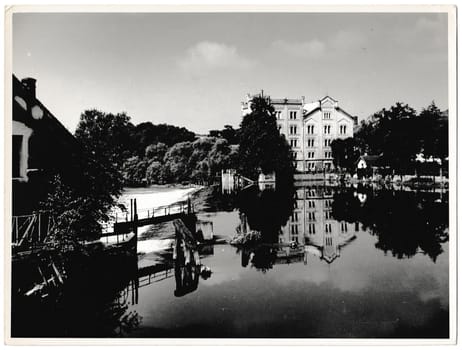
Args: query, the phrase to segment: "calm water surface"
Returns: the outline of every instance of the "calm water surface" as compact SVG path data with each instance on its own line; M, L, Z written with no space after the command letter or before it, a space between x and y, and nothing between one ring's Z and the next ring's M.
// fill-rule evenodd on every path
M242 250L225 243L209 247L196 257L196 265L211 268L211 276L190 278L193 287L185 288L185 275L173 269L167 271L166 278L138 288L138 299L129 305L128 310L138 316L139 325L125 336L138 337L434 337L448 337L448 257L447 194L364 189L345 189L321 187L295 188L294 193L262 192L254 190L236 196L232 201L237 208L231 210L229 198L216 195L207 199L199 219L212 221L215 236L233 237L237 231L256 230L262 233L264 242ZM139 264L146 260L147 256L139 256Z
M405 191L364 188L340 188L317 186L273 191L254 189L227 195L216 189L206 189L194 200L199 220L213 226L213 232L220 242L196 250L176 238L168 224L144 229L139 243L143 248L136 259L125 263L123 273L115 269L104 273L106 281L97 287L92 287L69 298L62 311L60 323L66 325L55 332L60 336L189 337L218 337L391 338L449 337L448 234L448 193ZM239 248L224 242L239 233L251 231L262 234L259 243Z

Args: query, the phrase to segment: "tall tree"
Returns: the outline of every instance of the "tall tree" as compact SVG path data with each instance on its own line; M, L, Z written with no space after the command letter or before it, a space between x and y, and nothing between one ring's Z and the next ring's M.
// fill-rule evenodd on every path
M292 177L294 170L292 155L290 148L284 136L280 134L277 127L274 109L270 103L268 98L262 97L255 97L251 103L252 112L244 116L240 126L239 163L239 170L242 174L254 179L257 178L259 171L266 173L276 172L277 178L282 178L287 179Z
M397 103L389 109L383 109L373 115L374 129L375 127L374 138L380 143L377 150L381 150L382 160L384 163L389 165L399 173L402 174L413 160L420 149L419 135L415 132L416 111L407 104Z
M331 144L332 153L334 164L337 167L343 168L349 171L352 171L360 155L359 147L357 143L356 139L350 137L345 139L334 139Z

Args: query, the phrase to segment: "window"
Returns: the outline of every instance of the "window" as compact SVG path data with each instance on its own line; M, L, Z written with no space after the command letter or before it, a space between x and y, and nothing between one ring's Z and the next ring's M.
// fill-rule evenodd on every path
M312 139L308 139L307 142L307 147L314 147L314 139L310 138Z
M347 126L345 125L340 125L340 134L344 135L345 133L346 135Z
M310 159L314 159L315 153L316 152L307 152L307 158Z
M326 158L331 158L332 152L328 151L327 151L324 153L325 157Z
M308 230L309 234L315 234L315 224L311 223L308 226Z
M341 224L341 232L344 233L348 231L347 223L342 221Z
M331 129L331 125L324 125L324 134L330 134Z
M295 125L291 125L289 129L289 133L290 135L294 135L297 134L297 126Z
M298 225L292 225L290 226L291 232L292 235L297 234L298 236Z
M330 223L326 223L325 226L325 231L326 233L330 233L332 232L331 228L331 224Z
M307 134L314 134L314 125L308 125L307 128Z
M23 136L21 135L13 135L12 144L12 153L13 151L12 158L12 176L13 178L17 178L21 176L20 172L21 168L21 156L22 148Z
M297 152L292 152L292 155L293 159L297 159Z
M329 147L331 144L332 140L330 139L324 139L324 147Z
M324 119L331 119L331 112L324 112L323 117L324 115Z
M308 221L316 221L315 216L315 212L309 212L308 215Z
M308 207L311 208L315 208L315 201L311 200L309 200L308 202L307 200Z
M326 210L325 213L325 219L332 219L332 211L330 210Z
M298 147L297 143L297 139L291 139L290 142L291 147Z
M281 117L282 111L276 111L276 117L277 119L281 119Z
M290 111L289 113L289 117L291 120L295 120L297 117L297 112L295 111Z

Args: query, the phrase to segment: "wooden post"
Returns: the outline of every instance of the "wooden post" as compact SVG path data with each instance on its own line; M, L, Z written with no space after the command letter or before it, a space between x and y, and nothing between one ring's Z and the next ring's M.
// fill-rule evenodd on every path
M41 214L39 211L38 216L38 242L41 242Z
M137 237L138 219L137 206L136 197L134 200L134 232L135 238L134 236L135 242L136 248L137 246Z

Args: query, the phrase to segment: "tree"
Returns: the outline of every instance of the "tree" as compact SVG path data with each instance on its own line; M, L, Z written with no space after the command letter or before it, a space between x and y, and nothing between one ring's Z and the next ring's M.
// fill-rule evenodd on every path
M282 178L287 179L292 177L294 170L292 155L288 143L284 136L280 134L277 127L274 109L267 98L261 97L255 97L252 101L252 112L244 116L240 126L239 165L239 169L240 173L253 179L256 179L260 170L266 174L275 171L278 179Z
M82 154L78 161L82 173L78 175L80 181L69 181L57 176L50 182L50 188L48 198L42 203L41 207L50 212L55 221L56 232L52 240L53 244L69 246L83 238L98 236L101 231L101 223L109 219L108 213L115 203L123 188L123 179L120 168L129 153L131 124L129 117L124 113L114 115L95 110L87 110L81 114L81 118L75 133L76 138L80 145Z
M345 139L334 139L331 144L332 153L334 164L337 167L344 168L350 171L354 169L356 161L357 161L360 155L359 147L355 138L347 138Z
M105 113L94 109L84 111L81 115L79 123L75 132L75 136L90 153L101 156L110 161L118 164L122 164L124 160L130 156L132 144L131 134L134 127L130 121L130 117L124 113L113 114L111 113Z
M235 129L230 125L225 125L223 130L210 130L209 134L211 137L222 138L226 140L229 144L237 144L239 143L238 132L239 134L239 129Z
M146 184L146 171L148 167L149 163L146 159L138 157L137 155L126 160L122 167L122 173L125 185L132 186L137 186Z
M448 156L448 125L447 120L444 119L442 111L435 105L434 100L432 103L426 108L422 110L419 116L420 126L420 134L422 138L421 148L425 156L429 157L430 156L437 157L443 160Z
M145 152L145 157L152 161L162 161L168 149L168 146L164 143L160 142L158 143L152 144L146 147Z
M163 184L167 182L169 177L163 164L159 161L154 160L150 162L146 170L146 179L149 185L150 184Z
M155 125L150 122L139 123L133 130L132 135L132 141L135 146L135 151L139 156L143 156L146 149L149 145L158 143L160 142L165 144L170 147L179 142L194 141L196 137L194 133L183 127L178 127L166 124L161 124Z
M400 174L403 174L408 166L412 163L420 149L419 135L415 132L416 114L415 110L410 107L407 104L397 103L388 110L383 109L379 112L375 113L372 118L374 123L374 137L378 146L376 151L381 151L382 160L385 164L389 165Z
M181 142L172 146L167 152L164 157L164 162L166 170L169 175L168 182L180 182L187 181L193 169L190 166L190 159L193 152L192 142Z

